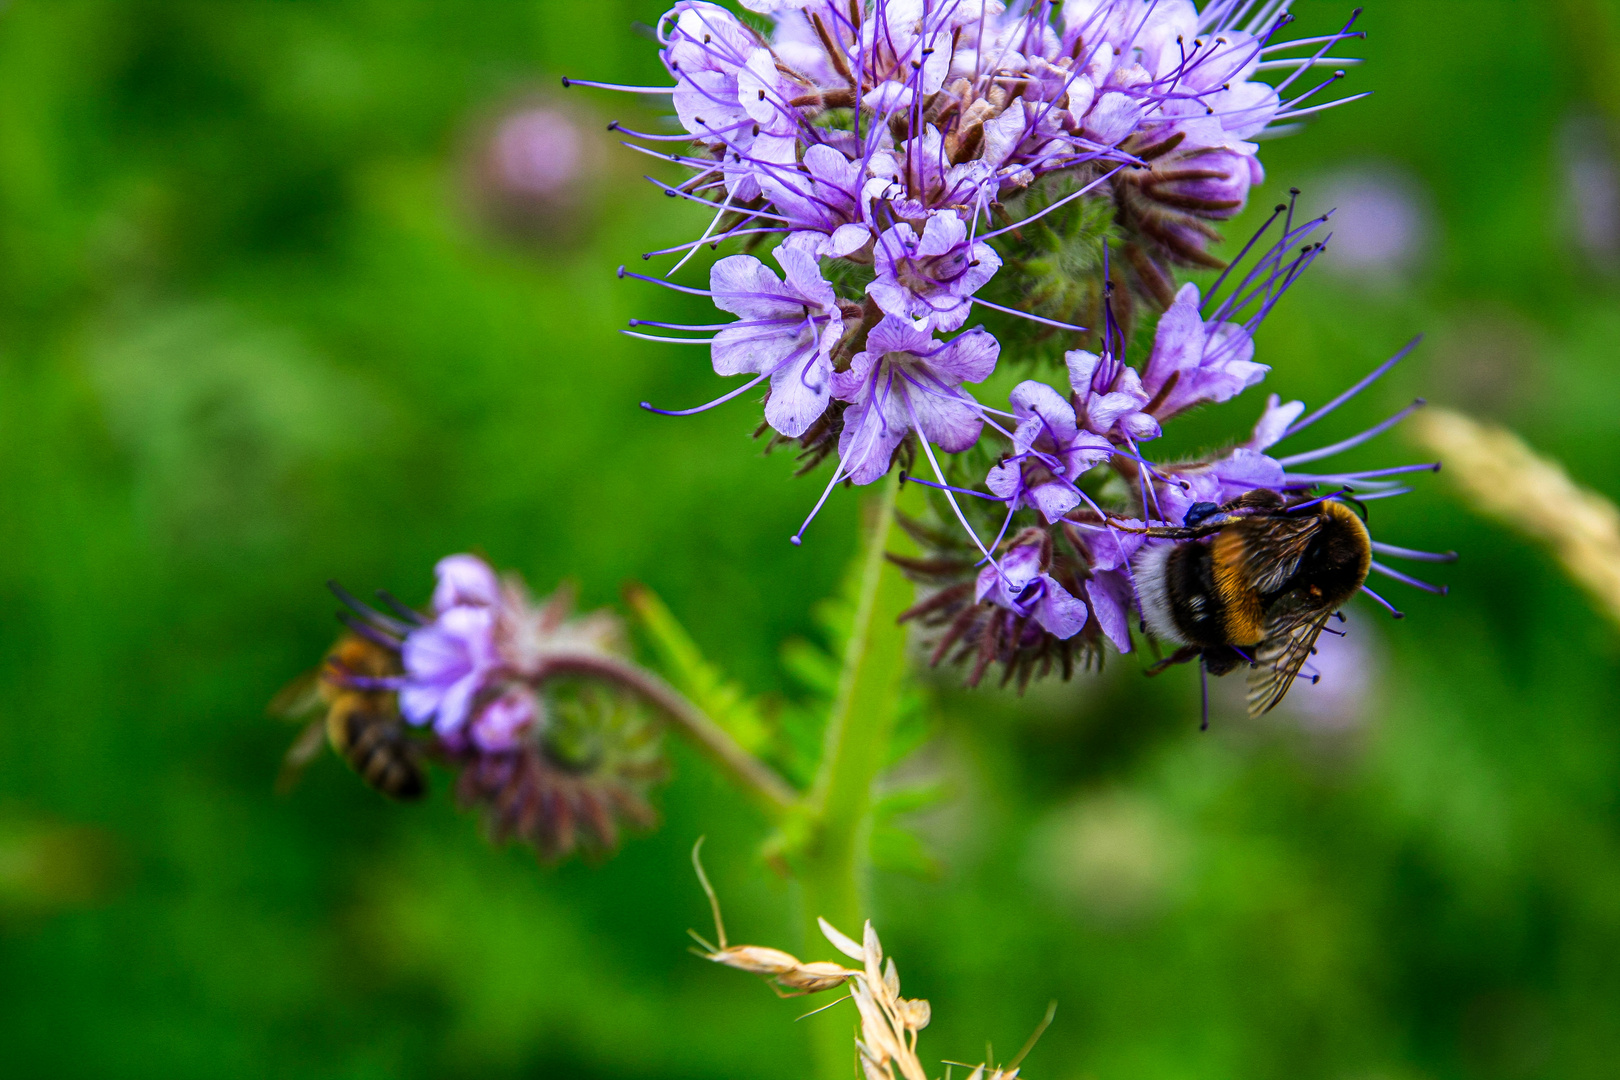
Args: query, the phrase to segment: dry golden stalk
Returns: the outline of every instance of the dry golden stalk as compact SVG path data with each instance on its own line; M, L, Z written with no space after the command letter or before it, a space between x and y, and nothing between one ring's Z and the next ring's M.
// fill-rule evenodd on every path
M702 840L693 849L693 865L711 906L718 945L711 945L693 931L692 935L704 949L698 954L711 961L767 978L780 997L790 997L815 993L848 983L861 1020L861 1032L856 1042L866 1080L896 1080L896 1069L901 1080L929 1080L915 1049L920 1031L931 1022L931 1009L927 1000L902 998L897 968L892 958L885 959L878 936L869 921L865 924L862 942L857 943L823 919L817 919L823 934L838 951L862 964L857 970L829 962L804 962L780 950L756 946L730 946L727 942L718 900L699 859ZM993 1069L983 1063L975 1068L968 1080L1017 1080L1018 1065L1053 1018L1055 1002L1034 1034L1011 1064Z
M1572 578L1586 589L1612 618L1620 623L1620 511L1606 498L1577 485L1556 462L1538 455L1510 430L1481 424L1451 410L1433 409L1413 419L1415 437L1443 457L1447 472L1479 511L1551 547Z

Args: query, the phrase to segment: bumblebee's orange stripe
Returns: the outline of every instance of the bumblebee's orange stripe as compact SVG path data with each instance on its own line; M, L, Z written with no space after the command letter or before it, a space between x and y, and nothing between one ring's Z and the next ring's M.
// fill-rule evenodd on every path
M1212 544L1212 566L1215 585L1224 606L1223 617L1228 643L1236 645L1252 645L1260 643L1264 637L1263 614L1258 593L1246 582L1243 568L1247 560L1247 541L1239 528L1227 528L1217 535Z

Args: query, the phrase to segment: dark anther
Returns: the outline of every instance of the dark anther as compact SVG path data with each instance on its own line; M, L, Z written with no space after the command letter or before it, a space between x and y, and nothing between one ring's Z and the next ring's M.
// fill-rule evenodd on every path
M564 88L568 88L572 85L570 79L566 77L562 77L561 83Z

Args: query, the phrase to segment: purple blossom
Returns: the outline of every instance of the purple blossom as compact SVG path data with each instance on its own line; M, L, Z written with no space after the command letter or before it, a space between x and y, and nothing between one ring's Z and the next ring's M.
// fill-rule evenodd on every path
M1009 501L1009 511L1028 505L1038 509L1047 522L1053 524L1082 503L1076 484L1084 472L1110 459L1114 446L1104 437L1079 428L1073 406L1052 388L1036 381L1025 381L1013 390L1011 402L1018 425L1013 434L1014 453L990 469L986 484L993 493Z
M1002 261L987 242L970 240L966 223L955 211L941 210L928 219L920 238L910 223L900 222L879 235L875 249L876 278L865 290L888 316L906 320L918 331L949 331L959 328L971 314L972 296L994 276Z
M1154 346L1141 377L1142 390L1151 397L1151 414L1161 422L1199 404L1224 402L1263 380L1270 367L1253 362L1254 344L1249 329L1239 324L1213 320L1206 322L1200 312L1200 294L1196 284L1185 284L1158 324Z
M986 566L977 579L975 597L980 603L987 600L1021 617L1028 617L1057 639L1066 640L1078 634L1087 624L1088 605L1071 594L1042 567L1049 555L1040 542L1015 545L1003 555L1000 567Z
M1142 535L1116 528L1107 527L1084 531L1072 526L1068 529L1069 538L1087 551L1091 575L1086 582L1086 590L1093 614L1106 637L1123 653L1131 652L1130 613L1137 603L1130 562L1144 542ZM1144 523L1131 518L1116 522L1129 527L1139 527Z
M541 705L533 690L523 684L511 684L501 695L482 707L473 719L468 732L473 743L485 752L498 753L516 749L526 733L536 726L541 716Z
M445 737L455 736L462 728L475 701L497 671L500 663L495 643L496 612L490 607L454 606L440 612L433 622L412 631L401 648L406 677L399 696L401 711L407 721L418 726L432 722L436 732Z
M881 187L882 177L864 178L861 165L827 144L817 144L806 148L802 161L797 167L772 172L761 179L761 185L776 211L791 222L796 240L807 241L815 234L815 255L820 256L844 257L861 250L872 240L873 231L865 218L863 188L875 179Z
M1087 430L1123 443L1152 440L1162 432L1158 420L1145 410L1151 400L1138 373L1110 351L1101 355L1084 350L1074 350L1065 354L1077 417Z
M716 262L711 273L711 291L717 307L741 317L741 321L719 332L713 339L712 357L715 373L725 376L751 373L770 380L770 396L764 413L773 429L788 437L799 437L827 409L832 371L831 352L843 334L843 320L835 293L822 277L814 256L795 243L780 246L774 254L786 277L780 278L752 255L734 255Z
M432 601L434 611L440 614L456 606L492 607L500 602L500 585L494 570L480 558L467 554L457 554L440 559L435 568L437 581Z
M839 443L840 474L858 484L867 484L885 475L894 452L912 429L947 452L963 452L978 439L983 423L981 407L960 385L981 382L994 370L1000 349L994 337L980 329L970 330L944 343L896 318L886 317L869 332L866 350L854 356L849 371L833 374L833 393L849 405Z

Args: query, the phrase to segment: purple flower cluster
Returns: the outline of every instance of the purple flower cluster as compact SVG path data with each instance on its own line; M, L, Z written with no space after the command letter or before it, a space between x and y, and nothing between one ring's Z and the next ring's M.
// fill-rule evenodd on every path
M379 610L332 586L348 610L340 616L351 631L322 672L333 689L364 695L367 710L430 732L420 739L406 738L403 729L388 735L387 749L418 763L424 750L457 772L455 788L462 805L480 807L495 839L519 838L548 858L559 857L582 845L600 851L615 847L623 826L645 827L657 817L645 795L665 773L658 726L637 705L634 667L623 655L625 639L618 620L606 611L575 617L568 589L536 602L517 577L499 577L483 559L463 553L440 559L429 613L422 614L379 592L388 611ZM384 735L379 729L367 735L372 756ZM412 797L423 789L419 781L410 792L384 788L397 797Z
M1294 18L1283 0L1069 0L741 0L763 19L748 22L715 3L680 0L656 27L671 87L592 86L671 96L681 135L622 131L632 148L692 168L694 176L665 192L714 211L699 239L652 255L681 256L665 278L619 273L707 298L737 321L698 325L634 321L638 338L708 345L717 374L750 378L697 413L766 383L764 417L776 440L799 440L812 465L836 452L836 465L805 526L839 483L870 484L900 466L937 494L939 516L962 531L912 523L929 556L905 565L934 589L908 616L938 631L933 658L972 659L971 683L994 662L1021 682L1048 669L1095 662L1105 641L1128 653L1140 603L1132 564L1156 541L1131 530L1181 525L1192 508L1265 489L1289 498L1390 495L1400 469L1368 474L1302 473L1300 465L1361 443L1400 418L1330 448L1275 458L1271 449L1341 403L1301 419L1303 405L1272 402L1251 438L1207 460L1158 466L1148 456L1167 423L1194 408L1226 402L1263 381L1270 368L1256 361L1255 331L1324 246L1311 240L1326 217L1295 226L1292 203L1278 209L1231 266L1211 254L1217 224L1236 216L1263 175L1255 137L1342 102L1316 99L1343 70L1300 92L1293 85L1316 67L1351 63L1329 54L1354 31L1279 41ZM732 254L713 263L707 290L667 281L700 248L732 240L770 255ZM1064 302L1090 329L1027 308L1063 291L1066 273L1096 278L1090 300ZM999 409L972 390L990 380L1004 356L1035 367ZM1136 363L1127 357L1138 300L1160 310L1150 351ZM1178 267L1222 268L1212 287L1174 283ZM1054 335L1069 346L1052 378L1041 373ZM1239 269L1280 217L1282 235ZM969 324L976 307L991 313L995 332ZM694 149L676 154L644 145L682 142Z
M417 726L429 725L444 744L454 750L470 747L490 753L511 750L544 727L547 714L536 688L546 673L548 657L559 651L604 649L613 633L611 626L598 618L566 619L566 601L534 605L518 581L501 581L486 562L470 554L448 556L437 563L431 618L408 632L400 649L405 674L399 682L399 706L406 721Z
M634 149L687 166L696 174L667 194L708 207L715 217L699 239L656 254L682 254L677 270L701 247L737 238L750 248L768 244L781 274L750 253L727 256L713 265L707 290L621 273L708 297L737 322L697 325L634 321L633 326L713 334L705 339L634 332L651 340L708 343L717 374L750 378L699 412L768 382L764 421L783 439L837 441L838 463L830 482L869 483L886 474L901 446L921 448L941 485L946 481L932 448L953 454L975 443L986 428L1009 435L965 385L984 381L996 367L1002 344L982 329L959 333L978 307L1072 333L1086 329L992 302L984 294L1009 257L1020 255L1020 229L1080 198L1111 202L1145 294L1171 307L1164 351L1141 378L1095 356L1078 429L1089 437L1144 439L1159 419L1203 401L1223 400L1258 377L1241 331L1212 336L1198 315L1197 294L1165 295L1168 266L1209 263L1210 224L1238 213L1263 175L1255 135L1327 107L1305 103L1339 75L1289 99L1286 92L1353 32L1278 42L1292 18L1286 0L1213 0L1201 12L1188 0L1072 0L1062 5L994 0L742 0L769 32L712 2L680 0L657 24L669 87L580 84L671 97L682 135L643 134L615 124ZM1064 191L1016 221L1008 208L1036 188ZM1083 373L1086 354L1071 354L1071 372ZM687 154L648 147L691 142Z
M1224 402L1262 381L1269 369L1255 362L1254 331L1301 273L1322 253L1323 244L1305 243L1326 221L1323 217L1294 227L1290 213L1280 236L1228 290L1223 277L1203 300L1195 285L1184 286L1159 322L1151 351L1139 369L1125 362L1123 336L1109 315L1100 353L1077 349L1067 353L1068 393L1033 379L1019 384L1011 394L1013 430L1004 433L1004 450L983 481L987 492L957 487L954 493L978 496L976 506L1002 506L997 542L987 545L913 527L927 558L897 560L931 592L906 615L935 631L933 659L970 661L969 683L977 683L992 662L1021 684L1055 664L1095 663L1105 640L1121 652L1131 652L1133 614L1142 610L1133 567L1147 549L1170 541L1145 538L1138 529L1182 525L1199 505L1221 505L1261 489L1301 502L1314 492L1366 502L1406 493L1397 476L1438 468L1430 463L1368 471L1314 472L1302 467L1361 445L1398 423L1422 404L1420 400L1358 435L1318 449L1275 457L1274 447L1328 415L1365 389L1408 354L1410 346L1345 393L1307 417L1302 402L1283 403L1273 394L1248 439L1206 459L1159 466L1144 455L1167 421L1197 405ZM1374 571L1419 588L1435 588L1375 561ZM1428 557L1375 542L1375 551L1399 557ZM1012 531L1021 513L1035 517L1036 525ZM1125 488L1104 498L1109 476ZM1364 589L1378 603L1391 606L1370 589Z

